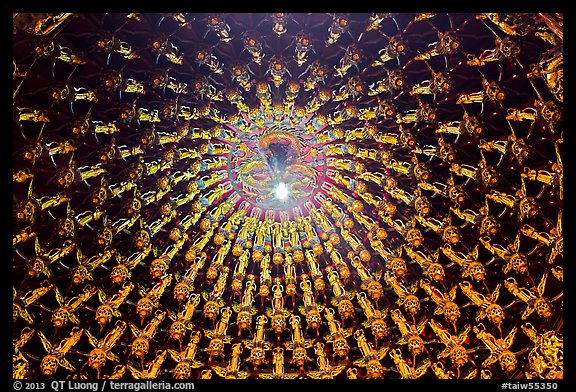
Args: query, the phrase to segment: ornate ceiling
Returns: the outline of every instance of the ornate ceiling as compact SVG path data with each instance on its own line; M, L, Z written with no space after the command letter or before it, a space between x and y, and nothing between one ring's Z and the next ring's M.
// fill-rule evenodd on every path
M13 14L13 373L15 378L425 378L559 378L563 377L563 245L562 228L563 43L562 14L322 14L119 14Z

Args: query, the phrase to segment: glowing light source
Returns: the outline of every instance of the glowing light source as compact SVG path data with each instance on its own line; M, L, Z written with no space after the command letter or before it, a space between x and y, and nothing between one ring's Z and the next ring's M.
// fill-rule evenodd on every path
M276 198L277 198L282 201L287 199L290 193L288 188L284 182L281 182L276 186L275 191Z

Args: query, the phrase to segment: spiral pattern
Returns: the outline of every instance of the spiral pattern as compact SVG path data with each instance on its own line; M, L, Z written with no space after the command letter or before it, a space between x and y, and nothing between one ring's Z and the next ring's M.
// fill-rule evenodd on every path
M563 52L562 15L538 13L338 14L308 13L167 14L135 13L19 14L13 15L13 316L14 378L173 378L562 378L563 264ZM279 183L288 193L279 196Z

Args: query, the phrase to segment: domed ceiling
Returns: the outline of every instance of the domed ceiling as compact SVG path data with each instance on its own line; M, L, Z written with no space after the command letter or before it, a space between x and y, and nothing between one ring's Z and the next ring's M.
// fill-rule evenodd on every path
M562 234L563 172L563 14L487 14L459 13L419 14L235 13L229 14L65 13L13 15L13 370L14 378L252 378L513 379L563 377L563 238Z

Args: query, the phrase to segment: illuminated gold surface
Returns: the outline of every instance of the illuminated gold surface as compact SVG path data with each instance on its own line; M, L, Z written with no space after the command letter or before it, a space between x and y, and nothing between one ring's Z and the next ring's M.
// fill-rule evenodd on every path
M37 14L13 14L13 374L15 378L238 378L523 379L563 377L563 18L561 14L317 14L119 14ZM275 198L274 188L281 181L290 191L286 201Z

